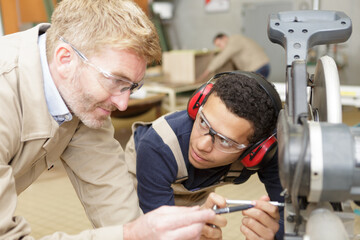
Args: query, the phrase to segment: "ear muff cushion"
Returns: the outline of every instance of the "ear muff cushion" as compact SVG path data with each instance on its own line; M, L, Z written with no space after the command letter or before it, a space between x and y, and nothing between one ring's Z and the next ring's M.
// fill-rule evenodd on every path
M201 86L193 93L188 102L187 109L187 110L189 117L195 120L199 107L205 102L208 95L213 85L212 83L206 83Z
M252 170L257 170L264 166L272 159L276 152L277 148L277 141L275 136L271 136L271 137L264 140L260 141L252 146L242 153L240 157L239 158L244 166L249 169Z

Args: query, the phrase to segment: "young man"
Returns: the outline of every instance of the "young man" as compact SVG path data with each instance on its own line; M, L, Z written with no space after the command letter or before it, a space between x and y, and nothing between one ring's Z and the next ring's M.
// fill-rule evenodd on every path
M229 72L215 75L216 81L209 93L205 94L211 84L210 82L199 88L189 102L188 110L173 113L157 120L151 124L134 123L134 133L126 147L125 154L129 167L129 171L137 178L137 189L141 207L145 213L163 205L190 205L201 204L215 187L228 183L242 184L253 174L257 172L261 181L264 183L271 200L276 201L284 201L280 194L282 190L279 178L277 161L276 142L270 143L275 139L274 135L278 114L281 108L281 100L273 85L257 74L246 72ZM256 208L244 212L252 221L245 221L241 229L246 237L251 240L255 234L269 240L278 230L277 239L282 239L283 225L278 232L279 226L278 221L280 217L278 209L267 202L260 201ZM210 198L217 197L211 194L205 206L212 207L209 202L217 203ZM203 99L206 94L206 101L199 104L197 99ZM254 165L252 161L257 161L260 156L261 161ZM225 200L216 202L223 204Z
M223 33L219 33L214 37L213 42L214 44L220 51L209 64L204 72L200 75L198 80L202 81L208 77L210 73L214 73L226 63L226 62L231 61L236 69L236 70L256 72L267 78L270 72L270 60L262 47L253 40L247 37L240 34L237 34L229 36Z
M199 238L204 224L213 221L215 217L214 211L191 208L164 207L144 215L138 205L138 199L129 176L122 149L113 136L114 132L110 118L110 113L117 108L122 111L126 109L130 94L141 86L147 63L160 60L161 53L155 28L146 16L131 0L62 0L53 13L52 24L41 24L29 30L0 38L0 181L0 239L32 239L30 226L22 216L14 216L17 200L17 196L33 183L43 171L50 170L55 161L61 160L91 222L95 229L87 230L73 236L58 232L43 239L195 239Z

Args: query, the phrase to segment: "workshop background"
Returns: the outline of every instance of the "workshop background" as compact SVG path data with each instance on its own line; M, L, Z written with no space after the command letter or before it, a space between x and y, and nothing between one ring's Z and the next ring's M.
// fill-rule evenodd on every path
M341 94L343 105L343 122L350 126L357 125L360 121L360 114L359 110L360 102L359 78L360 74L360 27L360 1L356 0L326 0L321 1L301 0L194 0L164 0L160 1L150 0L137 0L136 2L150 15L158 29L164 54L178 54L179 60L191 59L189 68L195 71L203 65L204 57L215 50L211 40L219 32L230 34L241 33L252 38L262 46L271 59L271 72L269 80L275 83L284 100L285 64L285 50L279 45L271 43L267 36L267 23L269 14L281 11L296 10L309 10L314 9L343 11L352 19L353 31L349 40L344 43L321 46L314 48L309 55L308 64L309 73L313 71L316 59L323 55L328 55L333 57L338 66L341 86ZM61 164L59 162L54 168L46 172L31 186L19 196L19 202L16 214L22 215L29 221L32 228L32 236L37 238L56 231L62 231L72 234L77 233L91 226ZM161 115L174 110L185 109L188 97L196 88L200 84L195 82L196 76L191 72L189 78L190 82L185 85L180 83L175 79L169 84L164 83L164 78L158 83L158 78L164 77L161 66L152 66L147 72L149 86L144 87L146 91L130 101L129 109L123 113L118 112L113 114L113 121L116 131L115 136L124 147L131 133L130 127L132 122L139 120L150 121ZM50 16L57 3L57 0L0 0L0 35L8 34L29 28L40 22L50 22ZM264 187L254 175L248 182L239 186L226 186L218 188L217 192L228 198L237 199L256 199L265 193ZM232 213L227 215L228 225L224 230L224 240L243 239L239 230L242 213ZM175 68L170 62L167 69Z

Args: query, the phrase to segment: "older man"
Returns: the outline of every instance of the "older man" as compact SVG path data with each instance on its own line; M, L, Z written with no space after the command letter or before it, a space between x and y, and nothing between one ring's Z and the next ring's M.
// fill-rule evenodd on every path
M127 108L129 95L141 86L147 63L160 60L161 53L155 28L146 16L131 0L64 0L59 3L52 16L52 24L41 24L29 30L0 38L0 104L1 108L0 121L0 239L32 239L30 226L22 216L14 216L17 200L17 196L33 183L43 171L51 168L55 161L61 160L94 228L72 236L59 232L43 238L51 239L198 239L205 222L212 220L215 216L214 211L188 208L164 207L144 215L138 205L138 199L131 182L120 145L113 137L114 133L109 114L117 108L122 111Z

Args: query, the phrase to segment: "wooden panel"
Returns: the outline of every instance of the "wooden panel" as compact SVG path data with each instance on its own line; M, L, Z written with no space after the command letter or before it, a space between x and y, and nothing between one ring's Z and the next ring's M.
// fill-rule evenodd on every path
M18 23L16 11L16 1L2 0L0 0L1 8L2 19L4 31L4 34L8 34L13 33L18 31Z
M163 72L166 76L169 82L176 83L195 83L197 79L206 68L212 59L214 54L213 52L200 52L193 50L179 50L173 51L163 52L162 58L162 62Z
M47 22L47 16L46 11L44 7L44 3L43 0L18 0L21 17L21 22L24 23L34 23Z
M23 28L23 24L31 23L36 24L43 22L48 22L48 18L46 10L44 4L44 0L0 0L1 8L2 19L4 30L4 34L9 34L17 32ZM57 1L51 0L55 6L56 2Z
M139 6L146 14L147 15L149 16L148 5L148 0L135 0L135 1Z
M20 26L25 23L32 23L36 24L42 22L48 22L47 12L44 6L44 0L18 0L19 7L17 5L17 1L13 0L0 0L2 19L4 30L4 34L9 34L17 32L20 30ZM141 7L146 14L148 14L148 0L136 0L137 4ZM56 0L52 0L54 7L58 1Z

